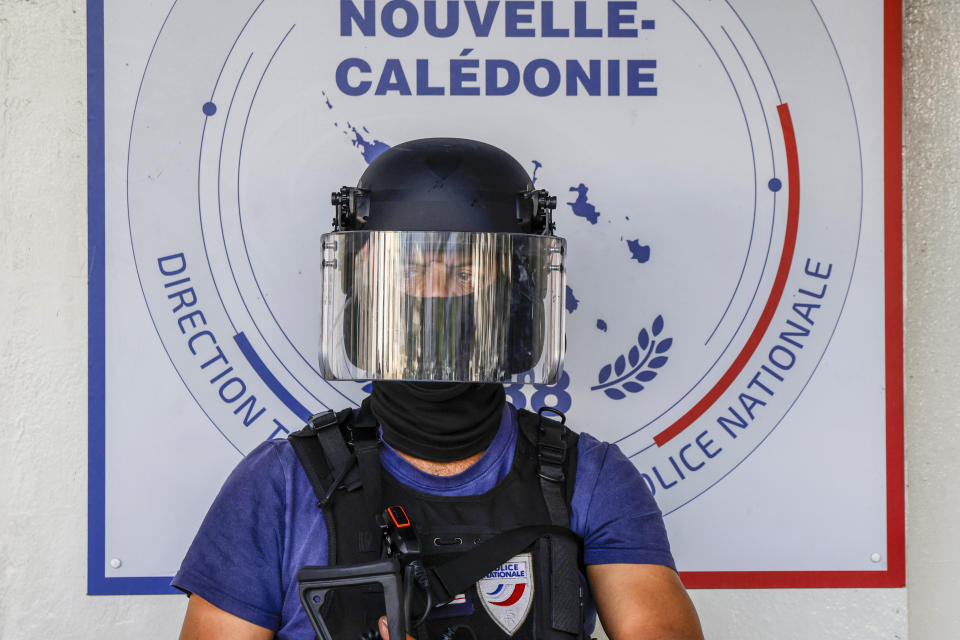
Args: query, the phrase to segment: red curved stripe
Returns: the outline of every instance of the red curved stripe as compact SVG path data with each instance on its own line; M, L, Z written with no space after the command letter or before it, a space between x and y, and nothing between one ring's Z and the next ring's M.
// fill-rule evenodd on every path
M507 600L500 602L494 602L489 604L505 607L512 605L519 601L525 590L526 583L514 584L514 590Z
M769 296L758 322L741 351L729 368L704 397L674 423L654 437L654 442L661 447L674 438L705 413L734 382L754 354L771 323L782 297L793 259L798 229L800 196L799 179L799 167L796 140L788 105L785 103L777 106L783 132L786 152L789 191L787 221L783 250L775 279Z

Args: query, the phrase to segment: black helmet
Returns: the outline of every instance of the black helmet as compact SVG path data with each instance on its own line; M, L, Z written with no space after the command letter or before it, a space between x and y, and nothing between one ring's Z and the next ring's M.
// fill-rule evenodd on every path
M356 188L344 187L332 195L336 211L333 232L323 236L324 261L322 330L320 361L325 377L332 379L425 380L501 382L525 373L534 382L551 383L560 376L563 354L564 240L553 235L552 211L557 201L545 191L535 190L528 174L512 156L489 144L465 139L433 138L406 142L380 154L362 175Z
M339 213L334 221L335 229L356 230L493 232L498 233L549 234L553 232L552 211L556 206L556 199L543 190L534 190L531 178L519 162L501 149L482 142L455 138L429 138L406 142L386 150L374 160L360 178L356 188L344 187L331 198Z

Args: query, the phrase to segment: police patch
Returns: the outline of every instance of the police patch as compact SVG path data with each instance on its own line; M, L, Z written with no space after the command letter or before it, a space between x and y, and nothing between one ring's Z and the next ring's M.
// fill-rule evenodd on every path
M532 557L529 552L515 556L499 566L476 584L482 606L501 629L509 635L513 635L525 621L530 612L533 598L534 585L532 570Z

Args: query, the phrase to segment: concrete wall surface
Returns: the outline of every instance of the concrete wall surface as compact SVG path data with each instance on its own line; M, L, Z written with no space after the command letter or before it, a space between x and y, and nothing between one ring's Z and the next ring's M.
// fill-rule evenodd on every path
M176 637L187 601L180 596L88 597L86 593L86 361L87 318L85 5L78 0L0 0L0 339L0 636L3 640L112 638L138 640ZM960 530L960 484L953 480L960 440L957 392L960 382L955 363L960 340L952 326L960 301L958 238L960 154L955 143L960 130L960 3L955 0L908 0L905 10L906 286L906 356L908 496L908 589L866 590L721 590L693 592L708 639L904 640L938 640L955 637L960 625L958 576L960 557L955 532Z
M915 640L956 637L960 628L960 554L956 532L960 530L960 484L956 480L960 447L960 403L957 392L960 382L957 360L960 344L954 324L960 307L960 144L960 4L954 0L908 2L905 6L904 27L905 273L905 340L908 513L907 525L909 634Z

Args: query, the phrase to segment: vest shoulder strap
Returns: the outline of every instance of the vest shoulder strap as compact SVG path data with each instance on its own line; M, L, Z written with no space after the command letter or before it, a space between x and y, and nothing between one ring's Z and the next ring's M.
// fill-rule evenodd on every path
M330 411L314 414L301 430L290 434L288 438L307 476L318 499L318 507L325 507L338 487L342 485L351 490L359 486L359 479L355 467L356 461L345 440L344 431L353 419L353 409L346 409L336 413Z
M549 480L561 490L563 504L548 503L547 507L551 512L551 520L562 526L569 526L569 505L573 495L576 477L578 434L565 425L565 415L551 408L545 408L536 413L522 409L518 411L518 423L521 433L535 448L537 452L538 472L542 480ZM560 421L554 420L542 414L550 411L561 417Z
M576 445L579 437L565 426L565 415L556 409L544 407L536 414L523 411L518 418L524 425L526 436L537 444L538 458L538 471L543 498L553 526L569 528L571 511L570 507L576 470ZM573 537L555 535L550 537L551 591L550 595L551 623L555 631L571 634L579 634L582 630L580 589L578 573L581 563L581 547ZM559 416L559 422L543 416L548 412ZM535 440L530 432L534 428L536 433Z

